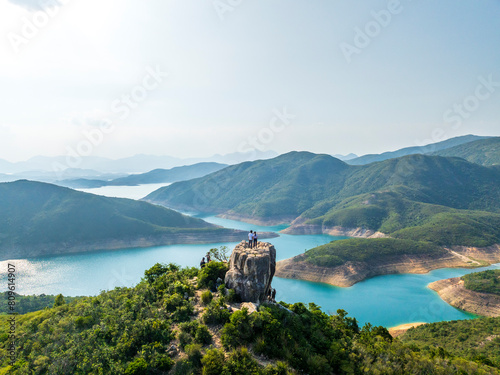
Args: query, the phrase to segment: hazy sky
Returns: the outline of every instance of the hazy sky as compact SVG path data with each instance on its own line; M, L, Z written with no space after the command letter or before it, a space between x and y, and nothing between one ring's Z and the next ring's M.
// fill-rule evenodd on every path
M163 154L184 157L228 153L253 147L278 151L303 150L327 153L372 153L441 140L463 134L500 135L500 0L394 0L386 1L364 0L147 0L48 0L44 7L36 0L0 0L0 158L15 161L38 155L63 155L70 151L116 158L140 153Z

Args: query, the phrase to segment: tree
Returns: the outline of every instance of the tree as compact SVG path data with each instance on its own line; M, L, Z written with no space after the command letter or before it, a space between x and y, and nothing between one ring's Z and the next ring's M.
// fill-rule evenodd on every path
M66 303L62 294L58 294L55 299L54 304L53 306L56 307L63 305Z
M220 262L228 262L229 260L229 250L227 246L220 246L220 248L219 249L215 248L210 249L209 254L210 252L210 256Z

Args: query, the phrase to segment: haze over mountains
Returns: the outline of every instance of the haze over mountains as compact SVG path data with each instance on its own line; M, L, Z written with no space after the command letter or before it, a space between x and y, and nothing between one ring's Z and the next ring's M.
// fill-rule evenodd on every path
M50 157L40 156L34 157L26 161L13 163L5 160L0 159L0 173L7 173L12 174L30 171L41 171L53 173L53 180L60 180L66 178L75 177L75 175L68 175L60 172L68 168L73 171L80 170L87 170L98 171L102 174L107 173L118 173L122 174L137 173L143 173L160 168L167 169L179 166L189 165L204 162L210 162L224 164L236 164L245 161L271 158L278 155L273 151L269 151L263 152L256 150L252 152L244 153L235 152L231 154L221 155L216 155L206 158L178 158L170 156L145 155L141 154L130 157L113 160L108 158L92 156L84 156L78 157L78 155ZM77 177L89 177L92 175L81 175ZM54 169L58 172L54 174Z
M73 188L97 188L105 186L135 186L143 184L171 183L201 177L227 167L227 164L211 163L199 163L187 166L175 167L171 169L157 169L141 174L134 174L114 179L108 181L95 179L91 180L87 179L70 179L54 182L58 185Z

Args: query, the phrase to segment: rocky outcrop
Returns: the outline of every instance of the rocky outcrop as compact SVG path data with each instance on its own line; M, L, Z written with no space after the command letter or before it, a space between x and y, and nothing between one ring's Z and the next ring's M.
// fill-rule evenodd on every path
M491 317L496 317L500 316L500 296L492 294L476 292L465 288L464 281L457 277L458 278L453 278L436 281L428 285L429 288L437 292L442 299L449 304L455 307L468 312L479 315Z
M276 250L272 244L259 241L256 248L250 249L244 240L235 247L230 258L229 265L229 270L226 274L225 279L225 284L227 288L234 289L241 298L243 302L253 302L259 304L265 300L271 287L272 279L275 273L276 265Z

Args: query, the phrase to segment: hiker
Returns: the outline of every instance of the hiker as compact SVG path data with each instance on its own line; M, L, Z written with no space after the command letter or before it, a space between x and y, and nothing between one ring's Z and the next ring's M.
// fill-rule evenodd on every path
M249 243L249 247L252 248L253 242L253 230L250 230L249 234L248 235Z
M200 268L204 268L205 266L205 259L204 256L200 262Z
M256 248L257 246L258 237L256 232L254 230L253 237L253 247Z
M272 301L275 302L277 301L275 301L276 293L276 289L273 288L272 291Z
M207 264L208 263L211 261L210 253L208 251L206 256L207 260Z

